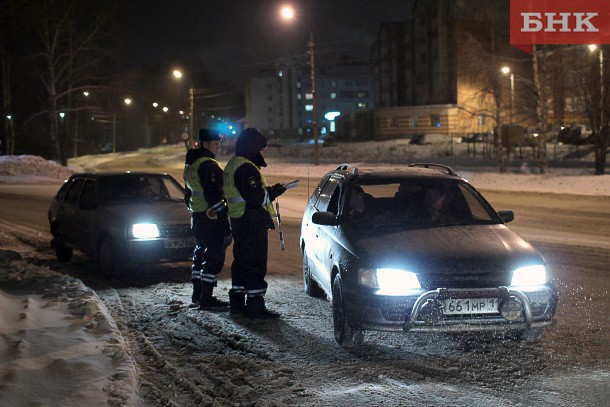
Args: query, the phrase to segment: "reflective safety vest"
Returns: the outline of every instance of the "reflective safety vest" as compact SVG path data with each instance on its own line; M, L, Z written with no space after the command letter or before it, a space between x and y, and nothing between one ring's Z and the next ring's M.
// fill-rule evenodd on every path
M259 173L262 183L263 188L265 188L266 196L268 196L266 180L260 170L252 161L240 156L235 156L230 159L225 168L224 173L224 190L228 203L228 215L232 218L240 218L245 214L246 202L235 185L234 178L236 170L244 164L249 163L253 165ZM271 202L264 202L262 205L270 215L272 219L276 217L275 211ZM267 197L265 201L269 201Z
M204 196L204 192L198 175L198 171L201 164L208 160L212 160L221 168L219 163L214 159L210 157L201 157L188 166L185 166L183 176L185 183L192 193L189 200L189 210L192 212L205 212L208 208L208 204Z

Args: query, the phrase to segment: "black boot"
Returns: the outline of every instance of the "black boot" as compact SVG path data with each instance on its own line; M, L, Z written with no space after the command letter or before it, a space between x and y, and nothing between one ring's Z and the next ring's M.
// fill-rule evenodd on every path
M280 318L280 314L269 310L265 306L264 296L247 296L247 308L246 312L249 319L257 319L276 320Z
M201 281L199 280L194 280L193 282L192 280L193 286L192 303L194 304L198 304L200 303L201 295Z
M227 311L228 309L229 303L224 301L219 300L212 295L214 286L209 284L201 284L202 290L200 301L200 310L221 311Z
M246 294L242 291L236 291L233 289L229 289L229 295L230 313L233 315L246 315Z

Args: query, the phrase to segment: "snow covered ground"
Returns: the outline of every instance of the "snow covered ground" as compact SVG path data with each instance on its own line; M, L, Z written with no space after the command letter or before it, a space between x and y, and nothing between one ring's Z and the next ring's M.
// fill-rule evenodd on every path
M136 367L114 322L95 293L80 281L21 260L19 244L8 240L6 234L0 232L0 358L0 405L12 406L31 405L140 405L136 394L137 376ZM549 168L546 175L535 175L525 166L505 174L499 174L489 170L477 171L470 166L464 170L456 169L478 189L546 192L550 193L610 196L610 176L593 176L590 169L569 169ZM106 160L151 153L143 152L84 157L70 163L71 167L67 168L34 156L0 156L0 184L58 184L76 170L96 168ZM263 172L270 175L318 178L335 165L331 164L313 165L286 163L269 154L270 167ZM177 147L163 150L155 159L178 171L182 165L184 150ZM410 161L422 161L423 157L411 157ZM374 166L386 166L377 162Z

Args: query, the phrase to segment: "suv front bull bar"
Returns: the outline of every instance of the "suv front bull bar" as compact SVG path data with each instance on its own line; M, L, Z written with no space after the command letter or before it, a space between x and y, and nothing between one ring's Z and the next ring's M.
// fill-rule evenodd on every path
M415 302L410 314L407 314L402 328L404 332L408 332L414 327L421 324L417 320L424 305L428 300L443 301L449 299L472 298L498 298L502 301L508 300L511 296L517 298L522 305L523 309L525 328L530 328L532 324L532 314L530 300L520 291L512 289L505 286L501 286L496 288L482 289L455 289L439 288L435 290L428 291L420 295ZM422 322L427 326L428 324L423 321Z

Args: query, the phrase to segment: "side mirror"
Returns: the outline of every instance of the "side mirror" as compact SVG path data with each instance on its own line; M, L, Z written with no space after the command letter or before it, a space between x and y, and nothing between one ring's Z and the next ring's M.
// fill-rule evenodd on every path
M325 211L326 212L319 211L312 214L312 220L313 224L334 226L339 224L337 216L331 212Z
M514 212L510 210L499 210L498 213L501 219L506 223L512 222L514 219Z

